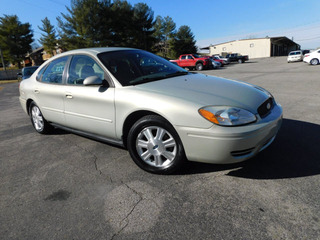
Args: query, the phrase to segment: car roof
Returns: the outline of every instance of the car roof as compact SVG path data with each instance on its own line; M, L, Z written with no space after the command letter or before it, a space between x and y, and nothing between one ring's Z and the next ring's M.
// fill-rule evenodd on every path
M70 55L73 54L87 54L96 56L97 55L100 53L105 52L119 51L126 50L138 50L133 48L115 47L101 47L99 48L87 48L71 50L58 54L49 59L51 61L57 58Z
M90 53L96 55L102 52L107 52L123 50L133 50L133 48L114 47L101 47L99 48L87 48L71 50L64 53L62 54L69 54L86 53Z

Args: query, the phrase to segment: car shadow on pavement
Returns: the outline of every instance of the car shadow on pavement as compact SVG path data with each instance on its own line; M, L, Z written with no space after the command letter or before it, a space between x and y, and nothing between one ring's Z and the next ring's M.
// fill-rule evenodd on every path
M226 170L231 170L226 174L229 176L253 179L274 179L293 178L317 175L320 174L320 133L320 125L299 121L287 119L284 119L282 126L275 141L271 145L270 147L260 153L255 157L250 160L241 163L229 165L216 165L196 163L191 162L185 165L178 174L192 174L214 172Z
M45 135L68 135L71 133L69 132L59 128L54 127L50 132Z

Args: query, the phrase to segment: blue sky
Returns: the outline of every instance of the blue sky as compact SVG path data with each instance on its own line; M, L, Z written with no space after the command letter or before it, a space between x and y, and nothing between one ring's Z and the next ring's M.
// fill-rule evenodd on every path
M155 17L158 15L172 17L178 28L183 25L188 25L194 34L198 47L204 47L210 45L238 39L251 38L285 36L300 44L303 49L315 48L320 47L320 0L218 0L144 0L127 0L132 4L143 2L148 4L154 12ZM66 5L70 6L70 0L0 0L0 16L7 15L17 15L22 23L29 22L32 26L35 40L39 39L41 32L37 27L42 25L41 20L47 16L53 25L57 25L56 17L61 15L61 12L66 13Z

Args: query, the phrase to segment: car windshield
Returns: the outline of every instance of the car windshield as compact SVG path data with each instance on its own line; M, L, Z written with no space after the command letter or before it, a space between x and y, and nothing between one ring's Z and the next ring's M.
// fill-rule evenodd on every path
M162 58L148 52L140 50L119 50L121 51L103 52L98 55L99 58L106 67L120 83L124 86L135 85L168 78L178 76L185 75L189 73L189 72L170 62Z

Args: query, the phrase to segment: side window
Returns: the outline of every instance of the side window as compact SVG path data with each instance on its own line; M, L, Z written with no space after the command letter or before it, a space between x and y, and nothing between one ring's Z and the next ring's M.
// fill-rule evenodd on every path
M50 83L60 84L62 83L62 79L63 73L68 57L61 57L51 62L46 69L45 69L41 79L41 82ZM40 73L42 71L41 69Z
M182 56L181 59L181 60L185 60L186 58L186 56Z
M98 64L91 58L87 56L83 55L76 55L72 58L69 70L69 74L67 79L67 83L69 84L73 84L82 85L85 78L86 78L90 76L97 76L101 79L104 79L104 72Z
M37 78L36 76L37 81L40 81L43 73L47 66L47 65L43 67L38 73Z
M194 58L192 56L188 55L187 58L192 60Z

